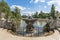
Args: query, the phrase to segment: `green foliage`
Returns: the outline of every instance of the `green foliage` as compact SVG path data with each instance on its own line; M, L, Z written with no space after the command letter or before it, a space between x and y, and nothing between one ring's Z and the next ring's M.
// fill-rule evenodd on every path
M33 16L33 18L39 18L38 13L37 11Z
M48 13L44 13L41 11L38 15L38 12L36 12L33 16L33 18L49 18L50 16L50 14Z
M18 10L17 6L14 11L11 11L10 8L7 3L3 0L1 1L0 2L0 14L1 12L5 13L5 17L8 21L8 19L13 21L11 22L16 25L14 27L14 28L12 28L15 30L16 26L19 27L17 25L19 24L20 26L20 19L21 21L20 17L21 19L20 10ZM9 22L7 22L5 23L8 25L11 25L7 23Z
M1 12L9 13L8 12L10 11L10 7L8 5L5 1L1 1L0 4Z
M0 2L0 12L4 12L6 14L6 18L8 18L9 15L7 14L10 13L10 8L7 3L3 0L1 1Z
M6 16L5 17L7 20L8 18L15 19L20 19L21 17L20 10L16 7L14 11L11 11L10 8L7 3L3 0L1 0L0 3L0 13L3 12L4 12Z
M52 4L51 11L51 15L54 20L55 18L55 8L54 4Z
M20 9L19 9L16 7L15 6L14 15L17 19L21 19Z
M44 13L41 11L39 14L39 18L43 18L44 14L43 16Z
M49 18L51 15L53 19L57 19L56 18L55 14L59 12L57 11L56 13L54 4L52 4L51 11L50 13L44 13L41 11L40 13L36 12L33 16L33 18Z
M0 13L3 12L6 14L5 18L8 19L8 18L15 19L17 20L18 18L18 20L21 19L20 8L19 10L16 6L13 12L12 10L11 12L10 8L7 3L3 0L1 1L0 2ZM55 20L55 9L54 5L52 5L51 10L51 12L49 13L43 13L43 12L42 10L39 14L37 11L34 15L31 16L34 18L49 18L51 15ZM28 16L24 16L22 17L26 17ZM57 12L56 11L56 13L57 13Z
M27 18L27 16L26 15L22 15L22 18Z

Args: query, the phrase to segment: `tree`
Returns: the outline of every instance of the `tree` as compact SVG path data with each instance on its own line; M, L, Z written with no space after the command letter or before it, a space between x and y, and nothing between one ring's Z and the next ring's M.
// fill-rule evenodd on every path
M26 15L22 15L22 18L27 18L27 16Z
M21 18L20 9L19 9L16 7L15 6L14 14L16 18L20 19Z
M8 18L10 12L10 8L7 3L3 0L1 0L0 3L0 12L4 12L6 14L6 18Z
M39 18L38 13L37 11L33 16L35 18Z
M39 18L42 18L43 17L43 13L42 10L39 14Z
M51 11L51 15L54 20L55 18L55 8L54 4L52 4Z

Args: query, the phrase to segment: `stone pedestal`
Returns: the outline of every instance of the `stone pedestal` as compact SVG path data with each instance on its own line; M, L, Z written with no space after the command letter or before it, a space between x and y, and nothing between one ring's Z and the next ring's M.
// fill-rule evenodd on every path
M34 32L34 28L33 24L27 24L26 29L26 33L33 33Z

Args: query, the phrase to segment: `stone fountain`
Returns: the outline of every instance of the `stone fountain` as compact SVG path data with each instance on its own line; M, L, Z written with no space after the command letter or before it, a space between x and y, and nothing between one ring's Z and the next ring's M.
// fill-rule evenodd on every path
M34 26L33 25L36 20L37 19L34 19L30 17L26 18L28 19L23 19L26 23L27 24L26 29L26 33L33 33L34 31Z

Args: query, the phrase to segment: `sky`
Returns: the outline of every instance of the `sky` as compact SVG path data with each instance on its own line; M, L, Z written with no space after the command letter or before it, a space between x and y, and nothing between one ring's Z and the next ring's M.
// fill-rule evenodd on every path
M36 12L36 11L40 12L42 10L44 12L50 12L51 8L51 5L54 4L55 6L55 10L58 10L60 13L60 0L4 0L7 2L11 9L12 11L15 7L19 7L17 8L21 9L21 15L30 15Z

